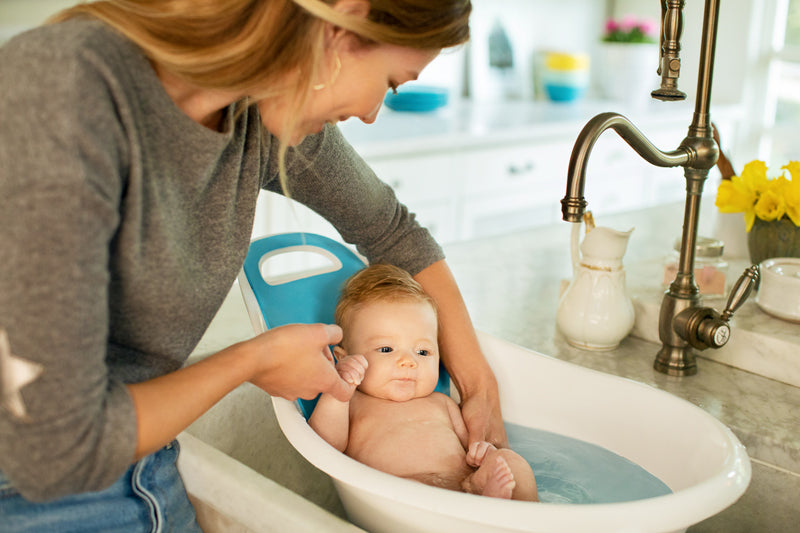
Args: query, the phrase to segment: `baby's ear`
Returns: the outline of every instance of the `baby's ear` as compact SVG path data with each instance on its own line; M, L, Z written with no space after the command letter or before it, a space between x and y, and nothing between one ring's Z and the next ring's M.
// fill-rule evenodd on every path
M337 360L341 360L343 358L347 356L347 352L340 345L336 345L334 346L333 347L333 353Z

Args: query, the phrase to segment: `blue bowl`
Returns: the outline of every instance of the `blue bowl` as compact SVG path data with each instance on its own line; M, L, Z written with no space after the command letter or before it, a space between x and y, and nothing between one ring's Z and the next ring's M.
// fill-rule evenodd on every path
M545 90L550 100L557 102L570 102L580 99L584 94L586 90L586 86L565 85L549 84L545 84Z
M389 108L396 111L423 112L429 112L444 106L448 101L448 90L444 88L430 86L416 85L397 88L397 94L388 91L384 99L384 104Z

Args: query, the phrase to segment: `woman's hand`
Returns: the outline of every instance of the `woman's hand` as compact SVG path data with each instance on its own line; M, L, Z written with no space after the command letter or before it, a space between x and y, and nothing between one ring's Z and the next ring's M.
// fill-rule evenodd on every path
M329 346L337 344L342 338L342 329L335 325L313 324L293 324L272 329L246 342L248 350L255 359L256 367L249 381L272 395L294 400L298 398L311 399L321 392L329 394L341 401L348 401L352 393L352 386L341 378L334 365L334 361Z
M504 448L508 446L507 436L503 425L499 401L497 394L491 394L487 389L483 389L481 393L470 396L462 400L461 405L462 416L468 431L470 443L485 441L492 444L498 448Z
M338 326L320 324L302 325L298 324L276 328L249 340L234 345L174 372L146 381L127 386L136 410L138 432L135 459L140 458L162 447L228 393L246 381L250 381L272 395L290 399L315 397L319 392L325 392L342 401L350 400L352 386L341 379L336 369L328 346L341 341L342 333Z

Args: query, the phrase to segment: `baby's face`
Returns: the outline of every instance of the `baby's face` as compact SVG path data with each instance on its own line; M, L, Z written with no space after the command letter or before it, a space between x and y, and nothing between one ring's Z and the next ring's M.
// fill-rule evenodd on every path
M433 392L438 381L439 357L437 339L437 320L433 308L427 302L403 301L385 302L379 301L366 304L352 313L347 330L347 344L346 349L349 354L360 354L365 356L368 362L368 369L359 390L371 396L396 401L403 401L427 396Z

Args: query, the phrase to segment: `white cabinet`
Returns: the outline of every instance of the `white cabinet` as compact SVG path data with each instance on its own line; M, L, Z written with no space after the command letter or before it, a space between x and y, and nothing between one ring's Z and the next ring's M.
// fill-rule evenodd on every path
M261 191L258 198L252 237L254 238L278 233L297 232L304 232L315 233L339 240L341 240L333 226L322 217L302 204L278 194L266 191Z
M500 234L531 227L549 224L558 220L559 200L564 195L569 155L571 148L570 142L566 139L555 142L529 143L484 149L472 152L459 159L465 178L465 187L462 199L462 217L458 236L463 240Z
M454 154L448 152L439 154L418 156L367 160L371 167L379 177L393 188L399 200L408 206L409 210L417 215L417 220L430 231L439 242L450 242L458 239L459 199L462 194L463 183Z

